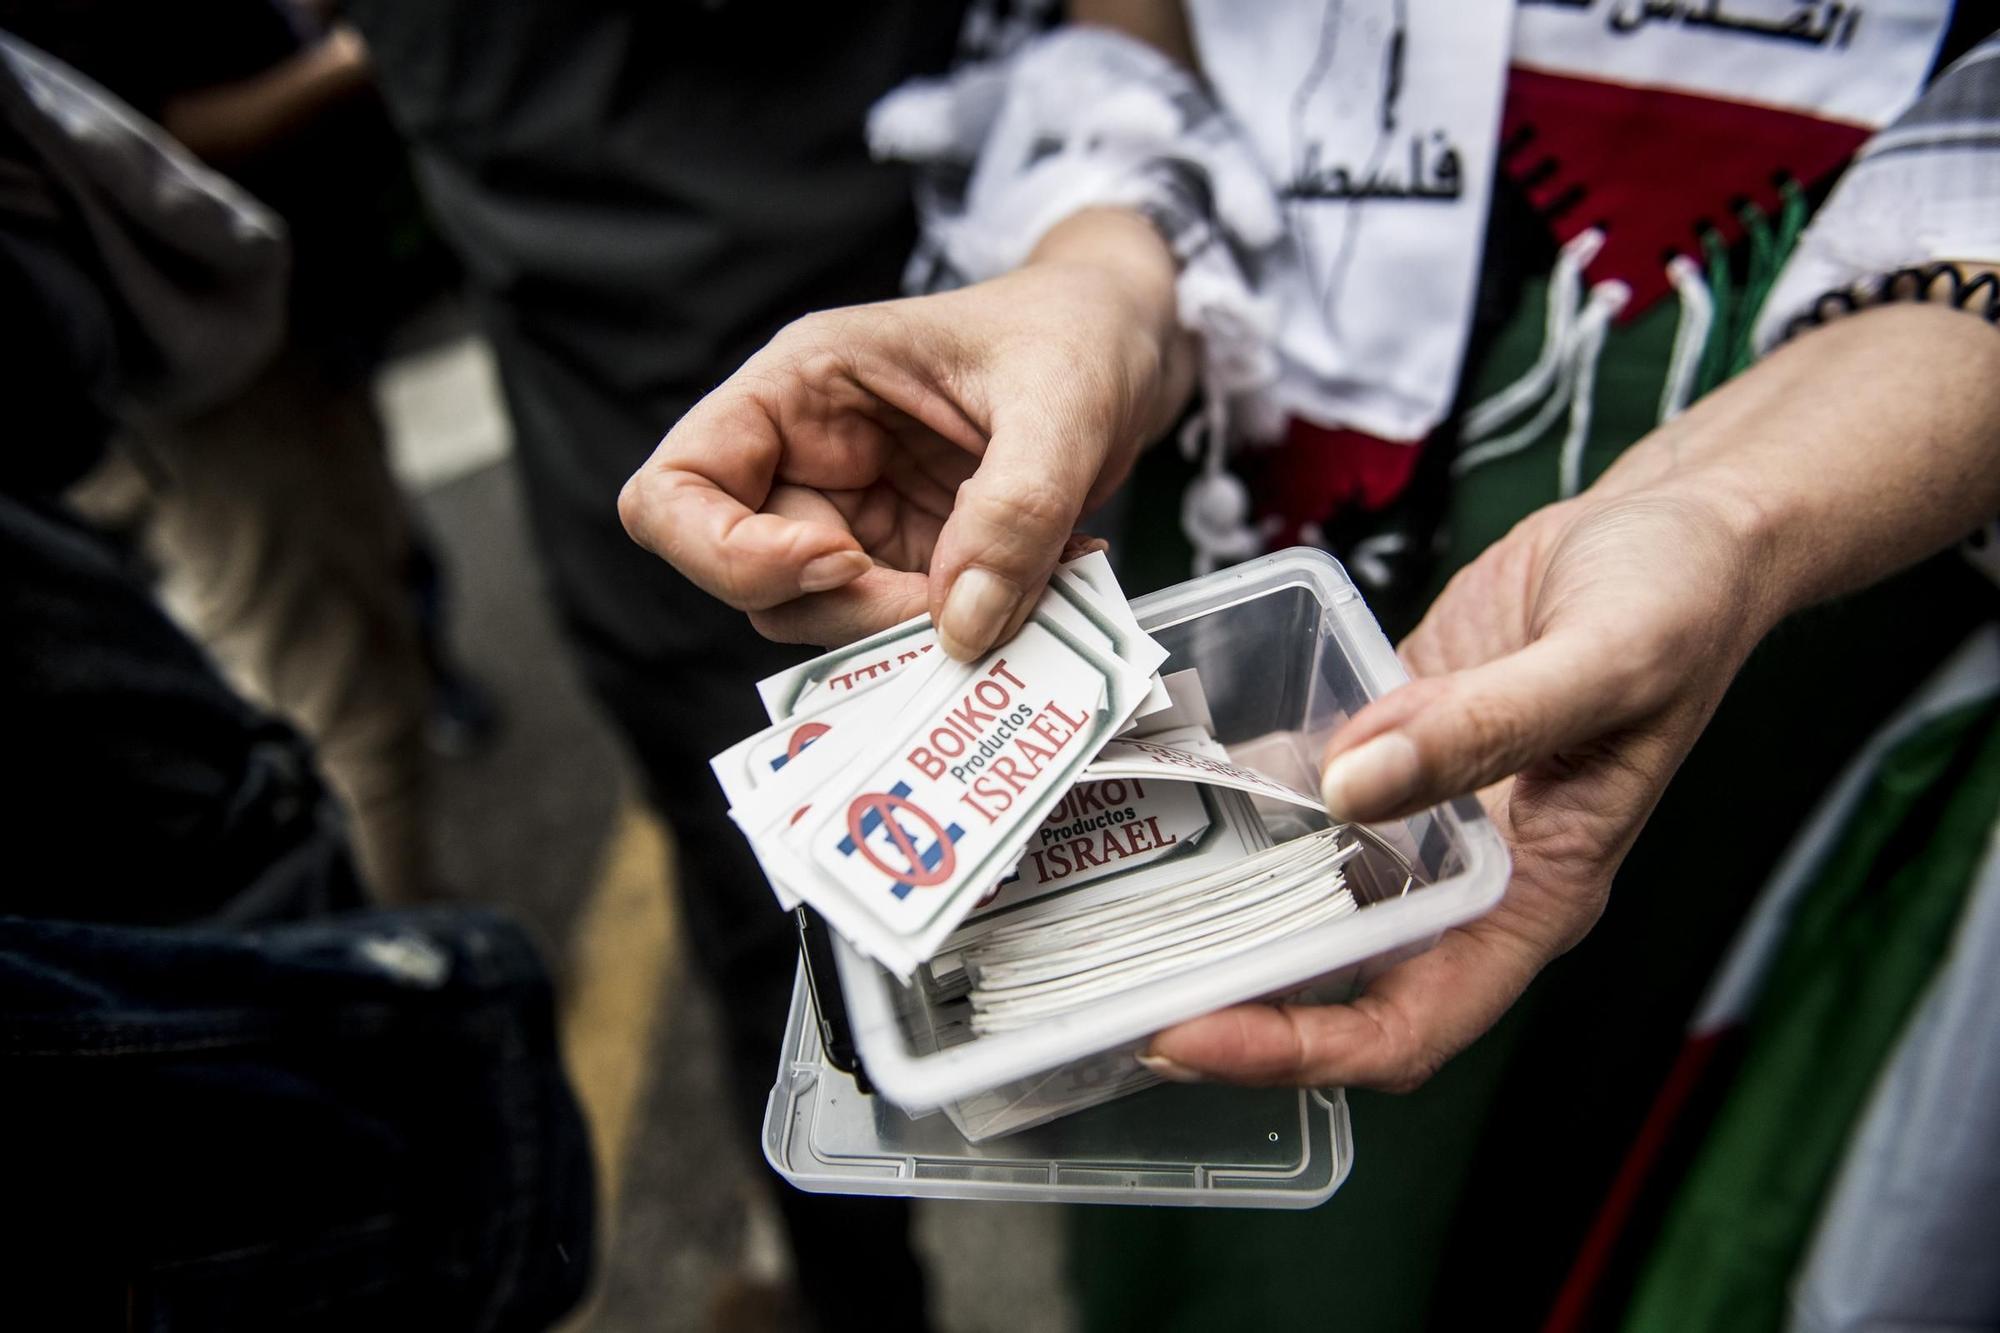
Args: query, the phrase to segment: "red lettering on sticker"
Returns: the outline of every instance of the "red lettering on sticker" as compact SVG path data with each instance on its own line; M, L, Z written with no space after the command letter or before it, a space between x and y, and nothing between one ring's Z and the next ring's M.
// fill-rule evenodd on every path
M978 730L995 720L993 713L981 713L972 706L972 699L979 691L972 691L972 695L967 695L947 716L955 727L966 727L966 739L978 739ZM993 709L1006 706L1006 691L1002 691L999 705L985 705ZM980 685L989 685L984 681L980 681ZM983 698L979 703L986 703Z
M1086 725L1086 719L1082 717L1073 718L1061 712L1052 699L1047 706L1047 710L1073 729L1080 729Z
M1002 756L994 760L992 766L993 775L1005 781L1013 792L1018 793L1024 790L1032 781L1034 773L1030 772L1024 773L1013 759Z
M1011 808L1015 795L989 777L982 776L973 782L972 790L993 803L997 811L1002 813Z
M1015 740L1015 752L1031 763L1030 777L1038 775L1047 762L1055 758L1055 751L1042 749L1023 736Z
M1054 744L1060 746L1070 733L1061 733L1045 712L1033 718L1029 724L1029 729Z

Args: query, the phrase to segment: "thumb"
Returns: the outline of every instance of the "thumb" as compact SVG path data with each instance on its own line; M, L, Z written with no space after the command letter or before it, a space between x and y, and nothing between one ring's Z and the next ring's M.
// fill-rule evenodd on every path
M941 645L954 657L969 661L1011 635L1026 618L1060 557L1102 463L1105 449L1077 438L1078 433L1036 421L1014 430L997 428L976 471L957 490L952 512L940 533L930 567L931 609Z
M1335 819L1364 822L1401 816L1502 781L1541 761L1604 737L1637 720L1651 705L1650 694L1630 655L1606 638L1569 632L1539 639L1518 651L1473 668L1410 682L1357 713L1328 745L1320 794Z
M1477 923L1445 932L1435 947L1388 970L1349 1004L1242 1004L1184 1023L1155 1036L1140 1063L1176 1082L1210 1078L1255 1085L1353 1085L1396 1091L1412 1091L1499 1020L1555 950L1542 950L1502 928Z

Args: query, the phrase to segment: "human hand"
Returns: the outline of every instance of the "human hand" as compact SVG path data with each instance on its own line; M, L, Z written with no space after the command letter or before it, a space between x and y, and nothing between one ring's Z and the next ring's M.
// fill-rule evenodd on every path
M1536 512L1454 578L1400 651L1417 679L1354 715L1328 745L1322 794L1336 819L1391 819L1476 789L1513 852L1514 875L1503 901L1488 916L1446 932L1434 949L1385 971L1350 1005L1241 1005L1158 1034L1144 1059L1171 1077L1412 1089L1493 1024L1543 966L1580 940L1601 913L1616 869L1752 646L1789 611L1884 576L1957 540L2000 510L2000 401L1989 390L2000 370L2000 335L1985 321L1935 306L1885 306L1803 335L1635 445L1583 496Z
M1726 510L1681 495L1645 494L1577 499L1536 512L1454 578L1400 650L1416 679L1350 718L1328 747L1322 792L1335 817L1371 821L1407 814L1476 789L1513 853L1514 873L1507 893L1491 914L1446 932L1434 948L1389 970L1349 1005L1243 1005L1178 1026L1155 1038L1146 1061L1165 1074L1255 1083L1348 1084L1403 1090L1415 1087L1495 1022L1543 966L1580 940L1601 914L1618 864L1771 615L1740 527Z
M713 594L750 612L759 631L785 641L834 644L929 610L947 652L970 659L1013 633L1031 610L1080 514L1103 500L1126 474L1139 447L1165 430L1189 388L1192 354L1175 322L1173 258L1151 226L1131 213L1093 209L1057 225L1020 270L956 292L818 313L791 325L676 424L619 498L627 532Z

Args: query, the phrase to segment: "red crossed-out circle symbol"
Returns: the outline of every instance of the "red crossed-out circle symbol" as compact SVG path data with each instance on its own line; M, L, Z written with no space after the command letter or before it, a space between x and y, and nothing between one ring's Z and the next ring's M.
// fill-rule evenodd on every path
M944 883L955 867L955 848L938 822L922 809L903 797L887 793L868 793L858 797L851 803L848 813L848 832L861 856L872 866L892 879L918 887L929 887ZM884 830L908 865L908 870L894 868L879 858L864 839L864 821L871 812L879 816ZM906 812L929 831L940 852L937 866L927 868L911 834L894 816L898 810Z
M830 728L827 724L820 722L809 722L799 727L790 738L787 749L787 760L795 758L810 744L828 732Z

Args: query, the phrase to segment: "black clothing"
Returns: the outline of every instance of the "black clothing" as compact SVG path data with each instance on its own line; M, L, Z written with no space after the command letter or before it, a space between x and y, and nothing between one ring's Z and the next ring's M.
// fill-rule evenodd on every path
M369 42L385 98L409 139L429 210L462 262L501 369L530 513L553 593L590 685L622 731L676 840L683 905L698 963L722 1001L738 1117L750 1152L773 1078L797 952L790 917L778 910L706 767L707 758L764 723L751 683L799 656L758 639L743 616L708 597L625 537L614 508L619 489L676 419L791 318L812 309L892 296L914 237L906 175L868 161L860 130L869 104L904 78L947 63L959 7L907 0L870 6L638 5L599 0L495 6L468 0L358 0L349 11ZM811 1196L781 1189L806 1302L827 1326L916 1327L923 1322L921 1279L904 1237L908 1209L900 1203ZM864 1310L850 1296L861 1281L873 1294Z
M343 825L299 734L232 695L204 653L170 622L113 551L53 498L96 459L128 382L119 299L55 185L0 121L0 396L10 427L0 458L0 729L12 778L0 823L9 856L0 880L0 1171L6 1190L0 1261L8 1327L159 1330L540 1329L575 1303L590 1271L593 1206L587 1137L560 1070L549 980L522 928L489 911L368 912Z

